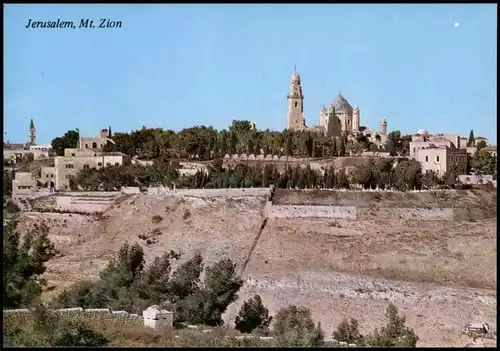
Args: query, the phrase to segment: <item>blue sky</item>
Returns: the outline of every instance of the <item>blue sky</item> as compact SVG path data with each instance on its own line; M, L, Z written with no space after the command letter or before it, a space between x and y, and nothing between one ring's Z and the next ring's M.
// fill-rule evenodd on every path
M447 132L468 136L470 129L496 143L497 12L495 4L411 5L133 5L4 5L4 139L13 142L27 142L30 117L34 119L39 143L46 143L70 129L79 128L82 135L95 136L100 129L111 125L114 132L135 130L144 126L178 130L195 125L212 125L218 128L226 128L234 118L253 120L260 129L283 129L286 125L286 95L294 64L302 78L305 118L308 125L318 124L321 105L330 103L339 92L353 105L360 105L361 124L377 129L382 117L388 120L388 129L412 134L422 127L432 133ZM77 27L81 19L90 18L97 23L101 17L122 22L122 29L25 29L30 18L35 21L60 20L73 21Z

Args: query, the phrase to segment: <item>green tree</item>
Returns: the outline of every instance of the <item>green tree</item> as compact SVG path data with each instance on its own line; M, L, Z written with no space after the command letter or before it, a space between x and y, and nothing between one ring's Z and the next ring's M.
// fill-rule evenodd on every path
M342 136L337 140L339 141L338 154L339 157L345 157L346 153L346 144L343 136Z
M102 334L95 331L90 328L80 320L55 314L39 303L31 312L31 316L21 325L15 319L4 316L4 346L13 347L97 347L106 345L108 341Z
M310 347L321 346L323 339L321 338L323 334L320 327L318 328L313 321L310 310L303 307L289 306L279 310L274 319L273 331L277 338L278 342L281 346L289 346Z
M381 347L415 347L419 339L413 329L406 326L406 316L398 316L398 310L393 304L389 304L386 312L387 324L379 330L375 329L374 334L366 337L366 344L370 346Z
M337 340L337 341L341 341L346 342L350 344L363 345L364 340L362 335L360 334L359 329L358 321L352 317L350 320L344 319L333 333L333 338Z
M79 140L79 132L74 130L69 130L69 131L65 133L62 137L57 137L53 139L51 143L53 151L55 152L57 156L63 156L64 154L64 149L69 148L76 148L78 144Z
M470 163L471 167L477 172L481 174L487 174L491 175L496 173L497 163L497 158L493 156L487 152L483 151L476 151L473 156Z
M479 151L485 148L486 146L487 148L487 145L485 141L484 140L480 140L476 145L477 150L479 150Z
M244 333L250 333L255 330L264 331L268 328L271 322L272 318L269 314L268 309L263 305L261 297L257 294L248 300L244 302L238 314L235 319L235 329L236 329Z
M44 280L41 278L46 269L45 264L57 254L53 244L48 237L48 228L45 224L35 225L33 230L25 234L21 241L21 236L17 230L18 218L9 214L4 207L3 258L3 287L4 285L3 300L4 308L16 308L25 307L40 296L42 288L45 284Z
M469 147L473 146L475 141L474 137L474 133L472 129L471 129L468 140L467 146Z

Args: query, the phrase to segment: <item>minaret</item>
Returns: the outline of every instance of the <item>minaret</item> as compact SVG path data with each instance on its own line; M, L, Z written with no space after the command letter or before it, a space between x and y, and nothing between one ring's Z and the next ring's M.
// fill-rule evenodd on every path
M31 119L30 124L30 129L29 144L34 145L36 145L36 129L34 125L33 119Z
M301 81L298 73L295 70L292 75L289 90L287 97L288 102L287 123L287 129L295 130L299 130L305 128L305 123L303 109L303 101L304 97L302 93Z
M379 134L386 135L387 133L387 123L385 119L382 119L380 126L380 130Z
M359 131L360 125L360 111L358 106L356 105L355 104L353 111L352 130L356 132Z

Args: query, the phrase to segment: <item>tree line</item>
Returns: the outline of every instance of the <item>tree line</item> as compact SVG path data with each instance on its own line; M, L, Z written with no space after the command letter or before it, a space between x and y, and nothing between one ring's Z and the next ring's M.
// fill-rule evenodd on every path
M440 185L452 186L457 183L457 175L456 169L452 169L442 177L433 172L422 173L422 168L420 163L414 160L401 159L397 162L390 158L372 158L369 162L355 166L350 172L330 166L322 170L311 169L310 165L302 166L288 166L280 172L276 165L270 164L251 166L240 163L233 166L224 166L222 159L216 159L208 165L206 171L200 170L194 174L181 176L179 170L180 164L176 161L161 159L153 161L152 165L146 165L133 164L122 166L115 166L98 169L83 169L74 178L70 179L70 184L73 190L79 190L92 191L103 190L107 191L118 190L122 187L138 187L143 188L160 186L197 189L206 188L232 188L267 187L271 185L277 188L322 189L342 188L347 189L354 185L366 188L389 188L401 191L430 188Z
M220 158L227 154L259 154L298 157L343 157L347 155L357 155L364 151L381 151L378 146L362 134L349 139L346 135L336 138L323 136L311 131L295 131L285 130L281 132L266 130L255 130L251 121L239 120L234 120L228 129L218 130L212 127L198 126L184 129L179 132L157 128L144 128L128 133L109 133L109 138L114 141L106 145L105 150L121 152L128 155L142 159L172 158L181 159L196 158L202 160L211 160L215 158ZM402 136L398 130L388 134L388 143L382 148L393 155L408 155L411 136ZM74 148L78 145L79 131L72 130L52 141L53 150L58 155L64 155L64 148ZM375 139L380 142L381 136L376 134Z

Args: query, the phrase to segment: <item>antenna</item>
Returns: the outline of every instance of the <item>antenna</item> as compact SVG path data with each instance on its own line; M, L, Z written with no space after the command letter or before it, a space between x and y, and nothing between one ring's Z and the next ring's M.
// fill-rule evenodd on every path
M294 65L294 72L296 72L296 65Z

